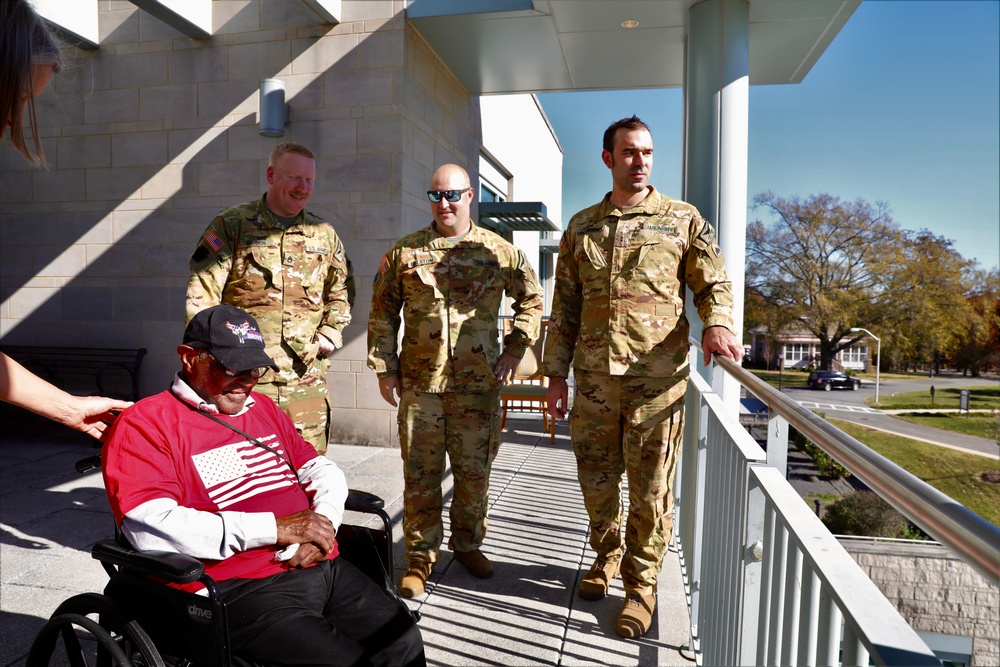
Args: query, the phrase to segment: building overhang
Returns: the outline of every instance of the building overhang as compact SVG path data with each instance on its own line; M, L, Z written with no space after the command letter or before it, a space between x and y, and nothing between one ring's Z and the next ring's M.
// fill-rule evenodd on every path
M542 238L539 242L539 252L545 254L558 254L561 237L557 237L555 238Z
M684 80L684 52L689 8L700 0L619 0L604 2L564 0L413 0L406 9L407 18L470 93L479 95L571 91L682 87ZM750 84L800 83L858 7L862 0L749 0ZM638 22L632 29L621 25L630 21Z
M521 231L528 231L547 232L560 231L559 227L547 217L547 210L543 202L507 201L503 202L480 202L479 207L479 220L480 224L496 232Z

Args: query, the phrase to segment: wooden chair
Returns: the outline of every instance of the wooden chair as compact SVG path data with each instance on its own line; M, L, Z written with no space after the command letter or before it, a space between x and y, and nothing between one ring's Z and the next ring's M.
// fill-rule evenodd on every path
M508 409L517 411L542 412L545 432L550 433L550 442L555 443L555 420L547 413L547 377L541 374L540 363L548 321L542 320L538 339L533 346L527 348L521 362L515 370L512 381L501 388L502 417L501 430L504 428ZM504 323L504 336L508 334L512 327L512 320L506 319Z

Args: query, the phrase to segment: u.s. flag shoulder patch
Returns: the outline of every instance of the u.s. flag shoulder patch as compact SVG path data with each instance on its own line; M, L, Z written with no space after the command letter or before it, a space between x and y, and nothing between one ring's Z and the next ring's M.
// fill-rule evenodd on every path
M213 251L218 252L224 247L224 243L214 230L209 230L204 237L205 242Z
M384 275L389 272L390 268L390 264L387 255L383 255L380 264L380 271L382 275Z

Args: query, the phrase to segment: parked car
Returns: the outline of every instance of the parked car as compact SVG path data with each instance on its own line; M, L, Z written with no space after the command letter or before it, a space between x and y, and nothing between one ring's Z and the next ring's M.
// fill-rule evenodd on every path
M857 391L862 385L861 379L853 378L842 372L836 371L815 371L810 373L807 381L809 386L814 389L828 391L834 388L847 388Z

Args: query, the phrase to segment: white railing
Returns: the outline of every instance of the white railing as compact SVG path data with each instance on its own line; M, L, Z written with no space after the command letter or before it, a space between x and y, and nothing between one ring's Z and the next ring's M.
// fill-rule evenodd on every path
M761 449L702 377L693 372L688 387L683 453L675 490L675 541L680 555L690 607L692 647L700 665L869 665L940 665L939 661L784 478L788 427L790 422L871 488L992 581L1000 580L1000 567L995 556L1000 548L1000 530L781 394L729 360L715 362L769 406L768 452ZM692 349L692 368L701 355Z

